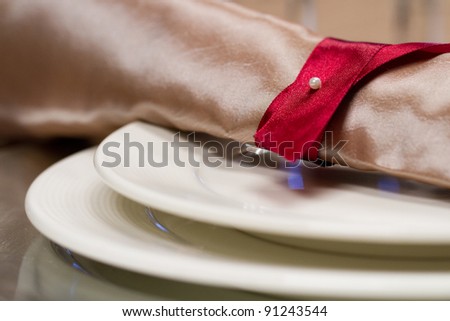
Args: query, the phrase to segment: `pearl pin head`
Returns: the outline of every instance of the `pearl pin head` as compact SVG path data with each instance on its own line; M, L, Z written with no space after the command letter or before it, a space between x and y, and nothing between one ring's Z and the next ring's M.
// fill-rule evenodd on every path
M322 85L321 79L317 77L312 77L309 81L309 85L311 89L316 90L320 89Z

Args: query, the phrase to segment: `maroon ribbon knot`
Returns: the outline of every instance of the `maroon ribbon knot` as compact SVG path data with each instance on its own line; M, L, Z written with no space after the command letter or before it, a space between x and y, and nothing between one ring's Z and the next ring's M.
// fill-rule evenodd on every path
M321 140L327 125L346 95L365 78L390 62L403 63L411 61L411 59L405 59L415 53L424 53L434 55L450 52L450 44L418 43L408 43L392 45L372 43L352 42L331 38L326 38L316 46L294 82L281 92L273 101L263 116L254 137L257 146L277 153L291 161L299 159L316 160ZM319 78L322 86L318 89L310 84L311 78Z

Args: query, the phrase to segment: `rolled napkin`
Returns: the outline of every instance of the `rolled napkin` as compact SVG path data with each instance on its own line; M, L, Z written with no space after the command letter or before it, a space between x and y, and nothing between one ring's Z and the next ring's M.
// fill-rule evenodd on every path
M137 119L187 131L198 131L240 141L259 141L257 131L272 109L268 109L297 78L314 49L325 43L323 38L301 27L227 3L218 1L136 0L123 1L119 0L5 0L0 3L0 133L3 137L103 136L120 126ZM434 54L404 57L404 61L384 64L351 85L337 104L338 108L326 122L325 131L333 132L332 140L321 138L323 147L316 156L331 162L336 162L334 150L337 142L347 142L339 151L339 158L354 169L377 170L450 188L450 169L446 164L450 154L450 54ZM306 132L316 121L299 117L296 121ZM333 83L323 82L320 89L309 88L307 95L325 92ZM281 116L278 123L280 129L285 125ZM312 81L312 88L320 83Z

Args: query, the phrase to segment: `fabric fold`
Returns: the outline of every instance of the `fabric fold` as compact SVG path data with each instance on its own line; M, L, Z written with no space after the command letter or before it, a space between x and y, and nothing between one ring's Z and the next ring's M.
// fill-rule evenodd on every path
M313 50L323 38L302 27L222 1L204 0L179 1L175 0L33 0L2 0L0 4L0 133L1 139L16 138L68 136L73 137L103 137L115 129L137 119L181 130L203 132L220 137L250 142L269 104L295 79ZM326 131L331 131L335 142L342 140L348 141L340 154L348 165L358 170L376 170L450 188L450 169L446 164L450 154L450 55L444 54L433 58L391 67L376 77L364 78L364 83L347 95L326 127ZM318 156L326 159L325 151L332 150L333 142L322 141L324 148Z

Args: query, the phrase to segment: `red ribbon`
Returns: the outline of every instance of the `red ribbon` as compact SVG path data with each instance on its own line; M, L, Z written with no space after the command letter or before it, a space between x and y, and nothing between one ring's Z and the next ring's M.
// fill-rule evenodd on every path
M351 42L330 38L326 38L316 46L294 82L280 93L273 101L263 116L254 137L257 146L277 153L291 161L299 159L317 160L318 151L322 137L328 123L347 94L365 78L390 62L405 63L411 60L405 59L415 53L426 53L434 55L450 52L450 44L416 43L408 43L393 45L371 43ZM322 87L316 90L310 88L309 81L313 76L321 79Z

